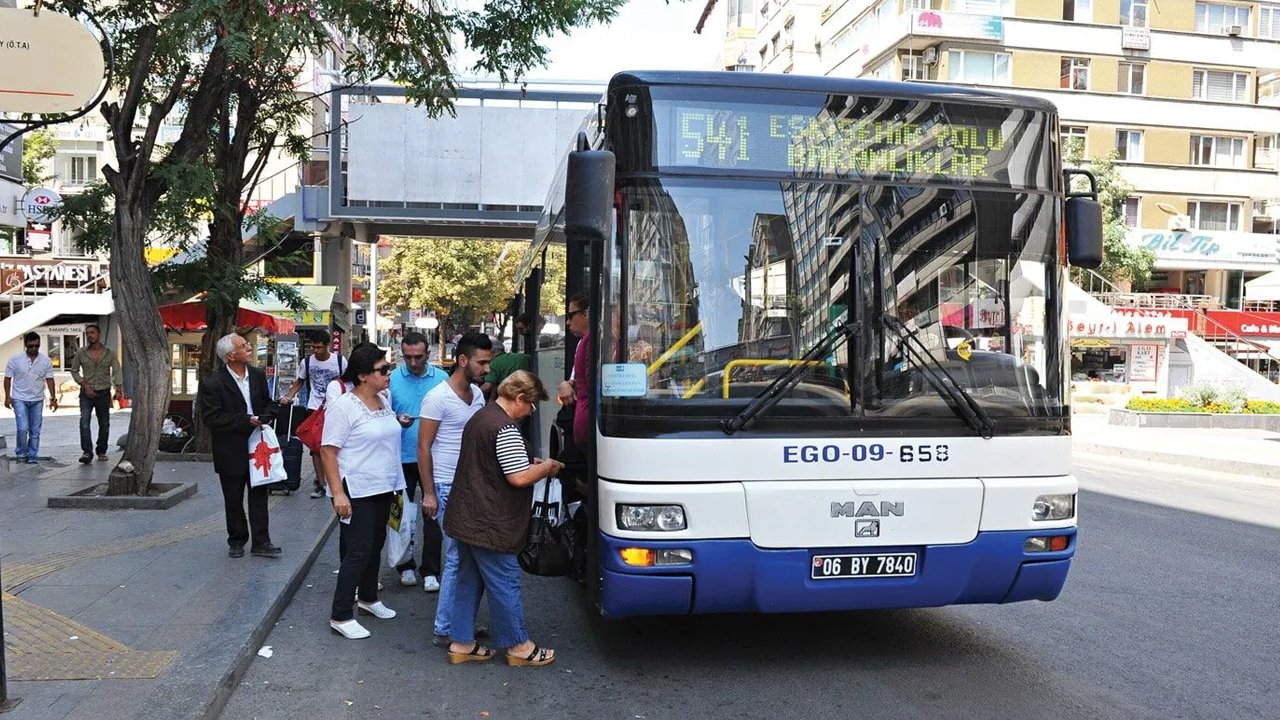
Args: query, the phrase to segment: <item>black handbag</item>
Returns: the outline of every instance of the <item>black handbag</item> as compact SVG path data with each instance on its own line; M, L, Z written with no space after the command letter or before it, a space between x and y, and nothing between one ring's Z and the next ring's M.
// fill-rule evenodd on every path
M528 538L524 549L516 556L521 567L527 573L540 576L565 576L574 571L578 552L575 544L573 528L569 522L554 525L554 518L559 515L557 505L549 502L551 478L545 482L542 500L534 503L531 514Z

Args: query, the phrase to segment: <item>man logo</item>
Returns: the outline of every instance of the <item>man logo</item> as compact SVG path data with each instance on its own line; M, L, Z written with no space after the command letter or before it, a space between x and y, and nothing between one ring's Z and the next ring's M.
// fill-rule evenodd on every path
M866 538L879 537L880 533L880 520L856 520L855 525L855 538Z
M878 506L874 502L864 501L860 503L850 502L842 503L830 502L830 517L834 518L841 517L886 517L891 516L904 517L904 502L897 502L881 501Z

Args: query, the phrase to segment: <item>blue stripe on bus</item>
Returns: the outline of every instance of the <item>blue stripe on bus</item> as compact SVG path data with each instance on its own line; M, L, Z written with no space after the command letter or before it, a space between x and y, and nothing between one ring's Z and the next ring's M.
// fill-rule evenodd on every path
M1062 590L1075 549L1076 528L1054 530L982 532L970 543L952 545L861 548L763 549L746 540L635 541L599 534L602 563L601 609L609 617L731 612L773 613L946 606L951 604L1016 602L1026 600L1054 600ZM917 575L908 578L810 579L810 565L814 554L894 553L915 551L918 555ZM623 547L692 549L694 561L689 565L643 568L623 565L618 552ZM1067 551L1028 553L1023 548L1028 536L1072 535Z

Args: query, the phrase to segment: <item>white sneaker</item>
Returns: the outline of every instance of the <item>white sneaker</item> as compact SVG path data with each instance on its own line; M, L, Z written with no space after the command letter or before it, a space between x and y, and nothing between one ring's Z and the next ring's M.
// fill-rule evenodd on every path
M429 575L424 577L423 584L423 588L424 592L433 593L440 591L440 584L434 575Z
M415 571L412 569L405 569L400 575L400 584L403 586L413 586L417 584L417 577Z
M331 619L329 624L332 630L349 639L361 639L370 637L371 633L356 620L352 619L344 622L338 622Z
M361 602L357 602L358 609L363 612L374 616L380 619L390 619L396 617L396 612L386 606L381 601L377 601L371 604Z

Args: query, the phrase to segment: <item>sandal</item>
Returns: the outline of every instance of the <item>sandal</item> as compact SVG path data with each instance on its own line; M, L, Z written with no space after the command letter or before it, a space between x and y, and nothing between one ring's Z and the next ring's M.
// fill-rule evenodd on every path
M507 653L506 659L508 666L543 666L551 664L554 660L554 651L546 648L542 648L535 645L532 651L525 657L521 657Z
M470 662L481 662L491 660L495 656L495 652L490 648L484 647L477 641L471 651L465 653L450 651L448 653L448 662L455 665Z

